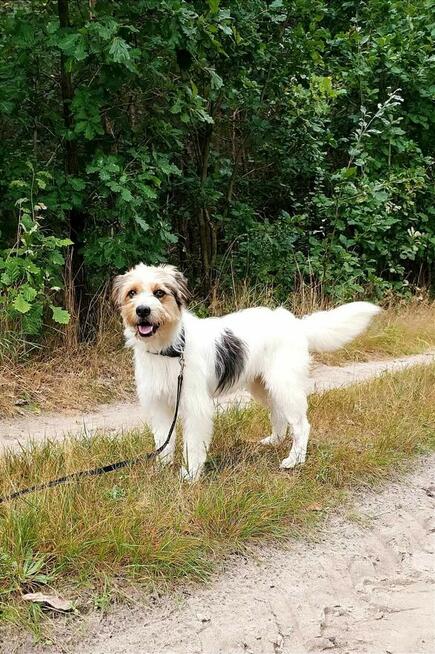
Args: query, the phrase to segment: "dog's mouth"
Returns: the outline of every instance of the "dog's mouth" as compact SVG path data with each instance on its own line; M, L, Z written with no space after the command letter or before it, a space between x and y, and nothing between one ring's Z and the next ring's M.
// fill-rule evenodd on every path
M140 337L149 337L156 333L159 327L159 324L153 324L148 321L141 321L137 326L137 331Z

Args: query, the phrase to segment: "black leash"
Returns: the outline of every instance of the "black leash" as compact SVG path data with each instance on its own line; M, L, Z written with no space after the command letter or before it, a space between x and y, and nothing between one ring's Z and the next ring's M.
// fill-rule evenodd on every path
M184 359L183 352L178 351L177 355L171 354L168 356L177 356L180 360L180 371L177 380L177 391L175 411L173 420L166 439L162 445L152 452L140 456L134 459L130 459L117 462L91 469L72 473L45 483L39 484L19 490L6 496L0 497L0 504L5 503L25 495L47 489L76 480L81 478L97 476L130 466L133 466L143 461L148 461L153 459L159 455L168 445L174 430L177 420L184 373Z

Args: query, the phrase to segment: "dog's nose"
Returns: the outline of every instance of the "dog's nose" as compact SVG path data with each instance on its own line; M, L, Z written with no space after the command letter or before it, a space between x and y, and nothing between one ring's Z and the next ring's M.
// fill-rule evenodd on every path
M136 308L136 313L139 318L145 318L150 315L151 311L150 307L143 305L141 305Z

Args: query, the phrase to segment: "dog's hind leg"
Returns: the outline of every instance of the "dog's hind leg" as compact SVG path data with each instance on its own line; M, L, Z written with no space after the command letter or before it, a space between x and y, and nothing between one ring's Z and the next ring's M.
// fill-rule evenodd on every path
M307 401L305 389L305 375L303 370L300 372L283 374L279 366L275 366L268 370L267 385L276 414L293 428L293 443L289 456L281 462L281 468L292 468L296 465L304 462L306 458L306 453L310 428L307 418ZM282 429L282 421L276 424L281 430L276 432L281 435L286 433ZM274 432L268 443L279 442L279 436L272 439Z
M285 438L288 424L286 419L277 405L273 402L270 394L261 378L257 377L249 385L249 390L253 398L271 411L271 419L272 431L271 435L265 437L259 442L264 445L275 445L280 443Z
M292 418L290 425L291 424L293 431L293 442L291 450L288 457L281 462L280 467L284 469L289 469L294 467L294 466L305 462L310 426L306 417L306 415L299 415L301 416Z
M264 445L276 445L282 442L286 436L288 424L284 414L282 412L275 404L272 404L271 412L271 416L272 434L262 439L260 443Z

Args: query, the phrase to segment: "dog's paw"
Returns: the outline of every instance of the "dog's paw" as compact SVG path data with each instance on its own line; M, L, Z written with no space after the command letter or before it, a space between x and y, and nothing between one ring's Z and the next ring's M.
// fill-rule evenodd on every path
M302 453L292 453L280 463L280 469L293 469L296 465L301 464L305 462L305 455Z
M180 478L182 481L186 481L190 483L192 483L198 480L200 476L201 472L201 469L194 470L190 470L183 466L180 471Z
M281 443L284 438L276 435L270 435L260 440L260 444L263 445L276 445L280 443Z

